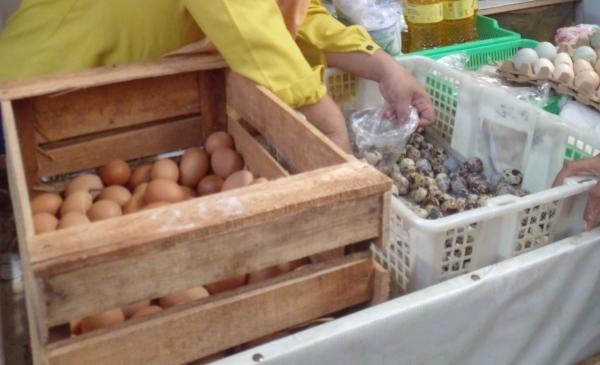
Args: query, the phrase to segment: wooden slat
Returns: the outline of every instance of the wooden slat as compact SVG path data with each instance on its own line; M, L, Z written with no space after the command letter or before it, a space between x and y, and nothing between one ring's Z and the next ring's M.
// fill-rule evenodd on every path
M372 284L373 268L371 259L345 259L339 263L323 265L289 274L280 278L273 284L244 289L236 295L228 295L203 305L199 303L161 313L152 318L125 324L114 330L73 339L50 345L48 355L49 365L127 365L134 364L157 365L182 364L202 357L337 311L370 300L373 290Z
M373 282L373 296L370 304L373 305L381 304L389 299L390 291L390 287L391 281L390 273L384 269L381 265L376 262L373 262L374 269Z
M227 79L227 96L228 110L234 110L255 128L265 137L300 171L306 171L321 167L330 166L355 159L344 152L320 132L304 118L263 87L259 86L237 74L230 72ZM229 117L236 117L234 114Z
M116 158L128 160L200 145L201 139L201 117L193 117L185 119L152 124L143 127L91 139L53 147L47 147L37 156L40 176L51 176L100 166Z
M287 172L249 133L237 118L229 119L228 130L235 140L236 148L242 155L250 171L257 175L264 177L271 180L283 177L290 176Z
M32 353L35 364L42 364L40 341L47 339L47 330L42 298L32 273L31 262L29 252L28 241L34 234L34 229L32 215L29 203L29 196L24 169L22 164L23 158L19 143L12 105L8 102L1 102L2 114L8 176L13 211L18 237L19 248L21 255L22 269L27 299L26 305Z
M203 142L213 132L219 130L225 130L227 126L226 107L225 78L225 69L198 72L198 80L199 98L203 120L202 128Z
M374 243L380 250L385 250L389 243L390 227L390 216L392 193L389 191L382 195L383 214L382 219L382 225L380 234Z
M36 158L37 153L35 139L35 132L36 118L31 99L16 101L12 103L15 120L20 122L15 124L21 150L22 161L26 178L27 186L30 193L37 182L38 174L38 166Z
M201 54L170 57L157 60L118 66L108 66L69 74L39 77L32 79L0 83L0 100L12 100L61 92L70 91L133 80L177 74L187 72L224 68L228 66L220 55Z
M34 106L37 119L36 128L39 132L37 143L42 143L62 140L129 126L186 115L200 114L199 92L197 82L197 73L190 73L138 80L80 90L55 96L42 96L34 99Z
M380 233L382 210L381 193L389 188L389 181L373 173L372 167L359 161L273 181L237 190L193 200L159 210L149 211L94 223L88 227L76 227L33 237L31 250L36 274L44 283L49 325L57 325L72 319L146 298L158 297L174 291L216 281L347 245L358 241L375 238Z

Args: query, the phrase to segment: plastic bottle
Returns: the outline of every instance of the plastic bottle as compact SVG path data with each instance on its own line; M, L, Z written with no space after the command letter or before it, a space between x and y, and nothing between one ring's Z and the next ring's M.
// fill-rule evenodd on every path
M444 0L444 23L443 27L444 35L444 44L449 45L468 42L475 40L477 35L476 30L476 6L478 7L478 0Z
M431 48L440 47L443 43L442 35L443 15L443 0L406 0L405 7L405 15L409 30L410 36L410 51L413 52Z

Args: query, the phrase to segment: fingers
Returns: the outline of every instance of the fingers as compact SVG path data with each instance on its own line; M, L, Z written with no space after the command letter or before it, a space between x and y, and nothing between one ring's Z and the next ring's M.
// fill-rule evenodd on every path
M402 100L402 101L395 104L394 106L394 110L396 114L397 118L400 123L404 123L408 121L410 117L410 108L411 106L409 100Z
M416 95L412 105L417 109L420 119L420 126L424 127L428 127L432 126L435 122L435 110L431 101L428 95L423 92Z
M597 184L590 192L588 197L588 201L585 209L584 214L585 227L587 231L593 229L596 225L600 216L600 184Z
M553 187L557 186L562 185L567 177L576 176L597 176L600 169L600 159L597 157L594 158L586 159L573 162L569 162L559 173L555 179L553 183Z

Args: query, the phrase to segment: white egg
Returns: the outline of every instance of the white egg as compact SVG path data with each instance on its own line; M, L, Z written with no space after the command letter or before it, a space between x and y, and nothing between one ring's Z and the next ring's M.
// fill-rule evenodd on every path
M591 64L595 64L597 60L597 55L595 51L591 47L587 46L583 46L576 49L573 56L573 60L576 61L579 59L583 59L587 61Z
M593 68L591 64L587 61L583 59L577 59L579 60L575 61L574 66L573 66L575 74L578 74L584 71L589 70L593 70Z
M553 62L557 55L557 51L555 46L549 42L541 42L536 46L535 50L539 57L548 59Z
M569 54L565 52L562 52L557 55L554 62L555 66L557 66L560 64L567 64L571 66L573 66L573 62Z
M554 75L554 79L558 80L561 76L561 75L565 74L569 75L569 76L571 80L574 76L574 72L571 66L567 64L559 64L555 66Z
M533 66L537 62L539 58L537 54L533 49L529 48L523 48L516 54L513 60L515 68L519 70L525 65L529 65Z
M589 70L588 71L584 71L577 75L574 82L575 88L579 88L586 82L591 84L593 89L597 89L600 84L600 77L596 72Z
M545 58L540 58L536 63L534 66L534 71L537 76L542 69L543 68L547 68L551 74L552 74L554 70L554 66L551 61Z

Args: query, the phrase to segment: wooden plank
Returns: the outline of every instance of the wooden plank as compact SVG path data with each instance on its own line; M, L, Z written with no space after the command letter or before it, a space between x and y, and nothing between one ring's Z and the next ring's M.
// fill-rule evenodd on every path
M374 238L379 234L381 226L381 193L389 188L389 180L383 179L364 163L357 161L352 163L311 172L177 204L160 210L148 211L99 222L86 226L39 235L32 239L32 254L36 276L43 281L50 325L58 325L72 319L142 299L159 297L170 292L220 280L343 246L359 241ZM135 286L119 285L134 282Z
M11 100L62 92L66 92L127 81L178 74L188 72L223 68L227 67L226 63L220 55L214 54L197 54L168 57L161 59L131 64L115 66L109 66L82 71L69 74L47 76L30 79L0 83L0 100Z
M34 106L37 119L36 128L38 132L38 143L52 142L135 125L187 115L200 114L199 92L196 80L198 74L194 72L125 82L86 89L54 96L42 96L34 99Z
M263 146L254 139L237 118L230 118L228 126L228 131L233 137L235 141L237 151L241 153L250 171L257 175L271 180L283 177L289 176L286 170L265 150Z
M352 156L345 153L298 113L284 103L265 88L250 81L235 73L230 72L227 79L227 96L228 110L234 110L265 137L300 171L308 171L313 169L342 163L354 160ZM234 113L230 113L230 117L236 117Z
M43 299L33 276L29 252L28 241L34 234L34 229L32 215L29 203L29 196L24 169L22 163L23 159L12 106L10 102L1 102L6 155L7 168L11 199L18 237L19 250L21 254L22 269L26 295L27 296L26 305L27 312L32 354L35 364L43 364L43 356L39 341L47 339L47 329L43 307Z
M208 302L191 303L182 308L174 308L147 319L126 323L115 329L68 340L48 346L49 365L109 365L127 365L134 364L159 365L182 364L202 357L340 310L370 300L373 290L372 284L373 268L371 259L357 259L352 258L291 273L279 278L272 284L245 288L234 295L225 295Z
M377 305L382 303L388 300L390 295L390 288L391 280L390 273L384 269L381 265L374 261L373 262L374 271L373 280L373 296L370 303L372 305Z
M487 0L482 2L480 6L479 15L490 15L515 11L531 9L535 8L568 3L576 3L580 0Z
M38 152L39 176L51 176L100 166L116 158L128 160L200 145L201 139L200 117L192 117L186 119L166 122L154 123L139 128L113 133L98 137L92 137L67 144L57 144L44 146L42 154Z
M203 142L213 132L220 130L225 130L227 126L225 80L225 69L198 72L198 89L200 90L199 97L203 120L202 128Z
M30 194L37 181L38 177L38 166L36 158L37 153L35 141L35 132L36 118L31 99L23 99L25 100L16 101L12 103L15 120L20 121L14 124L17 130L18 142L20 146L22 159L28 190Z
M385 250L389 243L390 227L390 215L392 194L391 191L387 191L382 197L383 214L382 219L382 225L380 234L374 243L380 250Z

